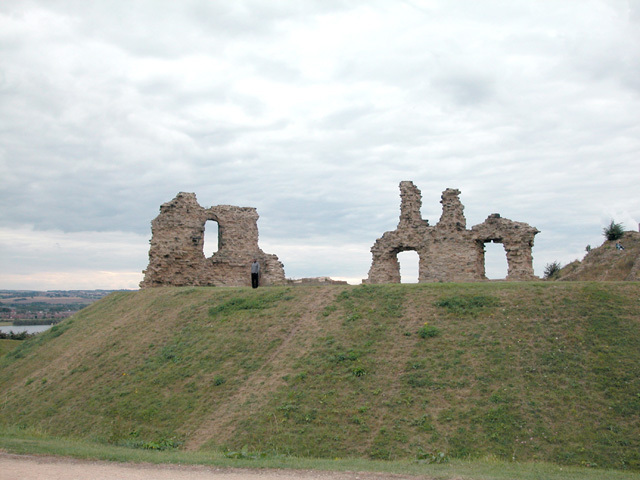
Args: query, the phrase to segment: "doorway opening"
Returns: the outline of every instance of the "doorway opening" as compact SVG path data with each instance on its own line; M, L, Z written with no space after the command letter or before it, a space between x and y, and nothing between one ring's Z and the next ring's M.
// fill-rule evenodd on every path
M485 276L489 279L506 279L508 272L508 264L506 256L506 252L502 243L488 242L484 244L485 250Z
M208 258L218 251L219 247L219 225L217 221L211 220L206 220L204 227L204 231L203 252L206 258Z
M400 275L401 283L418 283L419 267L419 254L415 251L412 250L408 251L399 252L397 256L400 267Z

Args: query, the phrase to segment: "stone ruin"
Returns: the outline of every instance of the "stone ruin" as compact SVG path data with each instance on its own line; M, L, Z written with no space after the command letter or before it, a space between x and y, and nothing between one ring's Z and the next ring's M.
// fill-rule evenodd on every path
M160 208L160 214L151 222L152 236L150 243L149 262L143 281L139 284L141 288L163 286L250 286L250 264L255 257L261 265L260 285L277 285L286 283L283 265L276 255L264 253L258 246L258 232L257 221L259 216L255 208L224 205L203 208L197 202L195 194L181 192L171 201L163 204ZM210 220L218 223L218 251L208 258L203 254L205 223Z
M152 234L148 265L140 288L163 286L250 286L250 263L255 257L261 265L261 285L280 285L297 282L285 279L284 267L276 255L264 253L258 246L257 212L255 208L224 205L203 208L197 202L195 194L180 192L174 199L160 206L160 214L151 222ZM398 253L409 250L417 251L419 258L419 282L446 282L487 280L485 273L485 242L503 243L508 264L507 280L535 280L532 263L532 249L535 236L539 231L525 223L512 221L493 213L482 223L467 230L459 190L448 189L443 192L441 201L443 208L439 222L433 227L421 217L421 191L411 181L402 181L400 185L401 206L399 223L396 230L384 233L371 248L373 259L368 276L362 283L400 283L400 267L397 257ZM206 259L204 251L204 233L206 221L215 221L218 225L218 250ZM302 279L297 283L343 283L322 279Z
M404 251L412 250L417 252L419 257L418 282L458 282L487 280L485 273L485 242L503 243L509 268L506 280L536 280L532 264L532 249L535 235L540 232L528 224L503 218L498 214L492 214L482 223L468 230L463 212L464 208L459 198L460 190L447 188L440 197L443 208L439 222L432 227L421 216L422 199L420 190L411 181L402 181L400 185L401 206L399 223L396 230L386 232L374 244L371 249L373 261L367 278L363 284L400 283L400 269L397 254Z

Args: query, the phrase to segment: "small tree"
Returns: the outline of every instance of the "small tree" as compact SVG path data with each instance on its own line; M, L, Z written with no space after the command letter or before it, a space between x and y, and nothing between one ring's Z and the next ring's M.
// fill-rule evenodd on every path
M561 270L562 266L560 262L556 261L555 261L551 263L550 263L545 266L544 273L544 278L546 279L550 279L557 275L560 270Z
M607 240L611 241L620 239L624 233L624 226L620 223L616 223L612 219L609 225L603 229L603 234Z

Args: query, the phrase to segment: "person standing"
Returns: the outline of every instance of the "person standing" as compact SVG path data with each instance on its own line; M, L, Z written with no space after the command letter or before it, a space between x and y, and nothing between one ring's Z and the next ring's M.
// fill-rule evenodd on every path
M260 266L256 259L254 259L251 265L251 278L252 288L257 288L259 284Z

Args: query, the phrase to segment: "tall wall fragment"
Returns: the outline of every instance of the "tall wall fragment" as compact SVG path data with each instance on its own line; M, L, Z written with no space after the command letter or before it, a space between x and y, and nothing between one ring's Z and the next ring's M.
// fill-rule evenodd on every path
M273 285L286 283L283 265L276 255L264 253L258 246L258 214L255 208L220 205L205 209L198 204L194 193L180 192L175 198L160 207L160 213L151 223L152 235L149 253L149 263L143 280L140 284L141 288L160 286L250 286L250 263L255 257L261 265L261 285ZM203 254L205 223L210 220L218 223L218 251L208 258Z
M401 206L400 219L397 230L386 232L375 242L371 249L373 260L368 276L363 283L400 283L400 269L396 254L409 250L417 251L419 258L418 282L453 281L475 281L486 280L484 244L489 242L504 243L508 264L507 280L526 280L536 278L533 271L531 249L538 230L525 223L511 221L496 214L491 215L482 223L467 230L463 204L459 200L460 190L446 189L441 196L442 214L436 226L429 226L428 221L422 219L420 212L421 202L421 192L411 181L402 181L400 185Z

